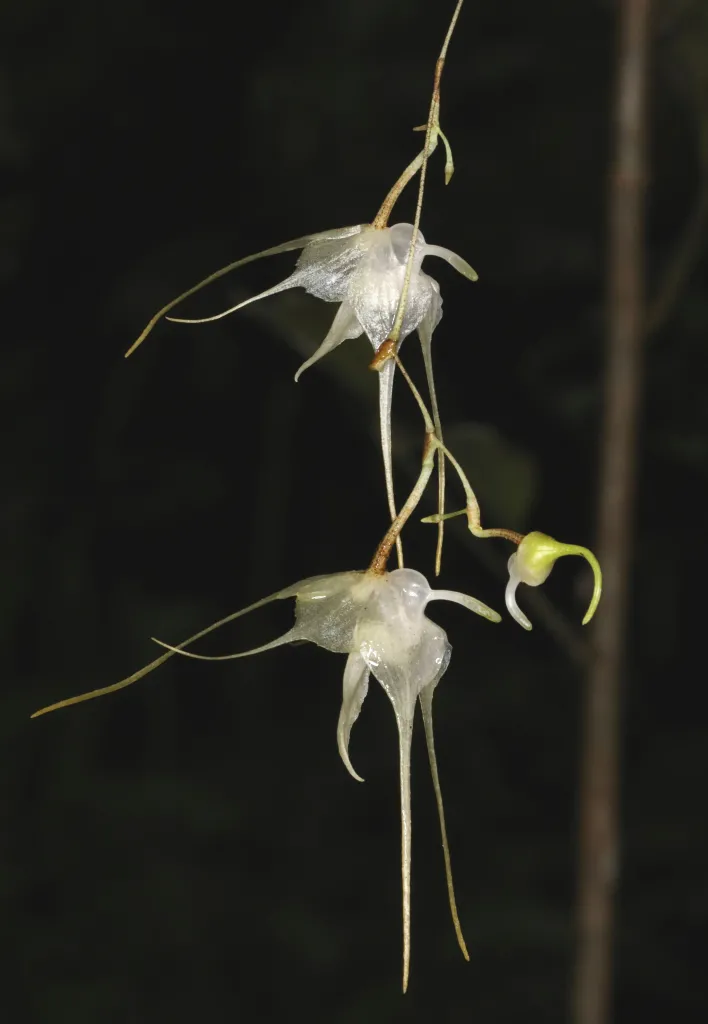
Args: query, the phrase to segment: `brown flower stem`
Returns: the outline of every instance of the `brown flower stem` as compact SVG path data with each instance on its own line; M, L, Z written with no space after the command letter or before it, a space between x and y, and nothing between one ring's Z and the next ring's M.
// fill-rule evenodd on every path
M411 515L418 505L433 471L435 459L435 452L438 444L433 432L426 430L421 469L418 478L408 498L382 539L375 553L369 568L370 572L381 574L385 572L388 559L392 549Z
M440 82L449 44L463 4L463 0L457 0L435 67L433 87L428 117L425 127L425 142L421 153L411 162L390 191L372 223L373 227L379 229L385 228L394 205L408 182L420 171L419 187L411 241L407 255L403 285L390 335L388 341L396 348L399 343L411 279L422 211L428 158L437 146L438 136L443 138L447 156L445 172L447 184L453 171L452 158L448 141L441 131L439 126ZM442 554L444 523L442 518L439 523L435 565L436 576L440 573ZM444 458L439 454L439 511L442 516L444 510ZM437 441L443 443L431 370L429 380L435 416ZM399 565L403 564L400 539L397 543L399 555Z
M372 228L383 229L387 227L389 217L396 202L405 187L420 170L423 162L424 150L415 157L398 179L388 194L372 223ZM438 140L436 138L433 145L433 151Z
M426 128L425 144L422 150L404 171L389 192L372 223L373 227L381 229L386 227L393 208L404 188L420 169L423 180L428 158L437 146L439 127L440 81L450 42L464 1L458 0L445 37L435 68L432 96ZM422 207L422 187L419 194L419 202ZM419 220L413 235L415 241Z
M605 595L597 617L591 663L586 681L579 811L580 821L578 878L577 935L573 1015L574 1024L608 1024L612 1015L612 956L615 894L618 875L619 787L619 704L623 671L636 449L641 350L645 327L644 294L644 225L646 84L649 37L649 0L623 0L619 5L619 41L614 115L614 164L610 180L609 210L608 329L599 497L598 556L605 569Z
M425 425L427 439L423 457L423 470L428 458L434 459L435 450L450 461L457 473L464 490L467 504L464 510L446 515L440 512L434 516L426 517L425 521L439 523L444 520L462 514L467 514L469 531L475 536L481 538L496 537L506 539L517 545L522 541L523 536L515 531L504 528L483 528L481 524L481 515L479 503L466 475L459 462L438 437L435 425L422 397L396 351L392 339L388 339L381 347L371 364L371 368L379 369L387 359L394 359L420 409ZM396 534L396 539L400 534L401 530L419 502L430 474L428 472L417 496ZM422 471L417 483L410 495L405 507L408 507L421 482ZM399 516L392 524L392 530L398 521Z
M425 144L420 155L420 179L412 235L406 262L404 282L395 318L390 337L398 344L406 306L422 212L428 157L436 148L439 131L440 82L450 40L462 7L463 0L458 1L451 20L436 64L431 102L426 127ZM379 213L373 224L378 227ZM382 225L387 223L388 213ZM386 208L389 197L382 208ZM395 202L395 197L388 212Z
M467 504L465 511L467 515L469 531L476 537L483 538L496 537L506 539L518 545L524 537L520 533L504 528L496 528L484 529L481 524L481 513L479 503L465 473L457 460L445 446L441 445L441 451L451 463L456 471L464 490Z
M391 357L395 359L397 366L409 387L413 396L417 403L424 421L426 432L435 434L436 430L433 421L420 393L394 348L391 350L392 354ZM390 340L383 344L388 345Z

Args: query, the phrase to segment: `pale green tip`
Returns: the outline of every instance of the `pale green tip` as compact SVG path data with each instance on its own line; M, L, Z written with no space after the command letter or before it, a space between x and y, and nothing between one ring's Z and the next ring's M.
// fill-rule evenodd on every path
M594 577L594 583L593 592L589 606L583 619L581 624L585 625L589 623L593 617L597 609L602 593L602 571L599 563L595 555L588 548L576 545L570 545L560 544L558 557L565 555L575 555L585 558L592 568Z
M426 524L437 524L443 521L458 517L466 514L467 510L463 509L458 511L443 514L437 513L424 517L420 521Z
M582 622L584 626L593 618L602 594L602 572L598 560L588 548L577 545L562 543L540 532L532 532L525 537L518 548L518 564L519 578L524 582L534 585L541 583L546 579L553 565L558 558L568 555L573 555L585 558L592 568L594 576L594 586L591 601Z
M592 568L594 576L594 584L592 597L586 613L582 621L583 626L589 623L596 611L602 594L602 571L599 563L596 557L589 549L582 547L577 547L576 549L567 553L580 555L586 559Z
M451 147L447 138L438 125L437 131L443 142L446 154L446 160L444 172L445 180L445 184L448 185L454 173L454 164Z

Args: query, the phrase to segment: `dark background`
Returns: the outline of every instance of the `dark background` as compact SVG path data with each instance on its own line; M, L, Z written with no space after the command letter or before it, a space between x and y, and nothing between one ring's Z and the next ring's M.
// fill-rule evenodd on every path
M224 263L299 234L368 221L422 140L409 130L426 119L433 67L452 5L412 0L321 0L259 4L5 0L0 3L0 225L2 461L0 622L4 665L0 717L4 818L0 840L2 987L11 1022L106 1024L244 1020L553 1022L567 1019L572 963L579 736L589 570L568 559L543 589L554 605L533 612L528 589L519 597L538 627L528 635L507 618L496 628L448 604L433 607L455 650L436 702L437 736L460 909L472 960L464 964L449 921L433 797L420 726L414 742L413 964L410 994L400 996L400 892L396 730L388 700L374 683L352 738L352 760L367 782L358 786L344 770L334 745L344 659L307 644L220 666L173 661L129 691L30 722L37 706L119 679L155 656L151 634L176 642L212 620L302 577L366 566L386 523L368 342L349 342L294 384L292 373L323 337L334 308L292 292L208 326L162 324L127 363L122 354L158 306ZM441 283L446 313L433 342L446 435L477 487L488 522L592 544L605 326L606 210L616 10L612 2L467 2L451 49L443 83L442 124L453 145L458 171L446 190L435 154L422 226L428 240L460 252L481 274L474 286L435 260L425 266ZM705 259L698 259L647 344L623 743L623 854L616 956L618 1021L704 1021L708 897L702 588L707 549L701 492L708 471ZM647 254L649 301L661 293L704 185L708 110L708 14L702 1L656 4L653 30ZM502 610L506 544L469 541L461 519L449 526L442 585L470 592ZM248 266L185 305L185 315L206 315L287 276L292 254ZM201 646L216 653L253 646L288 628L290 605L271 606ZM397 390L398 490L409 485L422 440L416 411L402 387ZM410 563L431 574L435 530L412 523L406 535ZM394 220L412 220L412 191L403 197ZM421 376L414 339L403 347L410 369Z

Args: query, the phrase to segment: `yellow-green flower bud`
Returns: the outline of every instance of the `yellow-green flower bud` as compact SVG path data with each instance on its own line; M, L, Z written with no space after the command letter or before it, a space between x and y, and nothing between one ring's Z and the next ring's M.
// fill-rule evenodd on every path
M535 587L545 582L558 558L567 555L578 555L584 557L592 567L594 575L594 587L591 601L583 621L584 626L593 616L599 602L602 590L602 574L598 561L590 550L581 546L562 543L543 533L535 531L525 536L508 561L508 568L510 577L506 590L505 598L508 611L521 626L528 630L532 628L531 623L518 606L516 599L516 590L520 582Z

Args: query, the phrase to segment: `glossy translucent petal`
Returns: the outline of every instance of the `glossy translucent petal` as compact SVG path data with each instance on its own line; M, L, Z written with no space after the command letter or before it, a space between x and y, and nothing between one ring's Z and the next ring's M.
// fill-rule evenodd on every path
M362 333L362 329L348 302L344 301L337 312L327 335L315 352L300 366L295 375L295 381L298 381L303 372L344 341L358 337Z
M343 697L337 729L337 740L340 756L350 774L358 781L364 781L362 777L358 775L352 767L348 752L351 729L358 717L364 700L368 692L369 670L363 658L357 653L353 653L348 656L343 679Z
M426 245L425 250L425 255L429 255L436 256L443 259L461 274L472 281L478 281L478 274L463 258L449 249L435 245Z
M497 622L501 621L501 616L495 611L479 600L469 595L458 592L446 590L435 590L430 593L429 601L444 600L459 604L471 611L493 622Z
M354 649L354 635L357 619L372 587L378 580L362 572L345 572L316 580L312 583L298 589L295 612L296 624L300 639L306 639L332 652L350 654Z
M407 982L410 953L411 829L410 764L411 741L416 699L423 689L438 680L449 660L449 645L444 631L425 617L424 612L430 589L424 577L414 570L400 569L389 574L373 589L356 627L355 642L364 661L386 692L393 706L399 735L399 771L401 814L404 957L404 990Z
M242 258L225 266L214 272L166 304L154 315L138 337L125 354L126 358L136 350L159 321L164 316L177 305L203 288L244 265L269 256L304 247L317 240L345 238L359 232L361 228L357 225L338 229L333 229L296 238Z
M356 230L345 236L314 241L305 247L299 259L293 276L297 279L297 283L314 296L329 302L342 302L348 295L352 276L367 253L372 229L367 226L359 226Z
M375 350L386 340L393 326L404 281L407 246L403 244L406 229L410 240L410 225L397 225L390 229L379 231L370 239L366 254L352 276L348 295L358 319ZM423 318L432 300L432 290L429 278L420 271L420 256L415 262L411 276L401 333L403 339L416 328ZM394 241L398 236L400 242L394 247Z
M212 322L227 316L255 302L300 285L296 271L281 282L217 314L201 318L189 318L167 317L171 322L191 324L198 324Z

